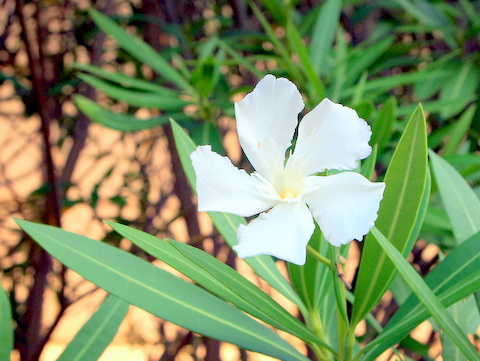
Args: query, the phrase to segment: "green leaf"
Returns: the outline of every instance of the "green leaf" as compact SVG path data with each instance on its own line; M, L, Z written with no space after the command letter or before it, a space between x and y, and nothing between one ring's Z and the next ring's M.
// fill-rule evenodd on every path
M138 38L129 34L115 22L94 9L90 7L89 14L95 23L100 28L106 33L114 38L123 49L142 62L150 66L155 71L165 79L176 85L180 88L187 91L191 90L191 85L165 59L146 43Z
M288 19L286 29L286 35L291 48L298 56L301 66L300 68L304 71L305 77L308 81L308 88L310 91L310 101L317 103L321 101L325 96L325 88L320 78L315 71L310 60L307 49L303 43L299 33L291 18Z
M480 356L477 351L452 318L440 301L408 262L404 259L402 254L392 245L378 229L374 227L371 231L372 235L388 256L402 277L412 290L438 324L457 346L468 359L472 361L476 360L480 360Z
M375 107L373 103L370 99L365 99L352 106L352 107L358 114L360 118L367 120L369 118Z
M125 317L128 310L129 304L113 295L109 295L98 309L84 325L67 346L56 361L97 361L101 355L113 339L121 323Z
M131 89L127 89L102 80L87 74L78 74L79 78L93 87L103 92L108 96L116 100L124 101L133 106L144 107L163 110L164 111L176 111L181 110L190 103L181 99L179 95L173 96L169 96L159 93L138 91Z
M437 296L441 301L445 307L449 306L475 292L480 289L480 231L461 244L453 251L428 274L424 281L428 286ZM383 351L397 343L406 336L419 324L428 318L429 314L427 310L414 294L412 293L390 320L384 329L361 353L365 353L364 359L372 360L383 352Z
M74 62L72 66L76 69L84 71L95 75L111 82L116 83L125 87L146 92L153 92L158 93L162 95L173 97L178 97L178 91L167 88L153 83L145 80L133 78L123 74L119 73L115 73L106 71L96 66L85 64L78 63Z
M163 125L168 123L171 117L178 119L185 119L186 115L183 113L173 114L147 119L140 119L131 115L118 113L114 113L100 106L95 102L81 95L75 95L74 100L80 111L82 112L93 121L103 125L109 128L121 131L135 131L152 128L158 126Z
M273 44L275 51L278 52L286 67L288 72L293 78L298 79L303 79L302 75L296 64L291 60L291 55L285 46L280 40L276 34L273 28L265 17L262 12L257 6L254 2L249 2L249 5L268 36L269 41ZM273 1L278 1L276 0L270 0Z
M394 37L387 37L370 46L366 48L363 46L359 46L354 53L351 54L352 58L351 59L350 64L347 68L346 79L345 84L350 85L354 84L357 79L367 70L369 66L375 62L378 58L390 48L394 40Z
M77 234L72 233L53 227L16 219L19 226L41 245L48 253L91 282L131 304L141 308L161 318L203 335L234 344L240 347L284 360L298 360L307 361L306 357L302 355L284 340L267 328L235 308L204 290L169 273L133 255L108 245Z
M458 171L446 161L432 151L429 152L432 168L444 207L452 225L454 235L456 240L459 244L472 235L480 231L480 201L478 197Z
M442 356L444 360L455 361L468 361L466 358L455 344L447 334L443 333L441 334L442 350ZM465 323L468 310L467 309L464 301L460 301L453 305L448 308L447 310L454 321L456 323L460 326L466 336L466 332L464 323Z
M443 153L442 153L444 157L455 154L463 139L467 135L475 113L476 107L474 104L465 111L459 119L455 122L450 130L448 138L443 148Z
M381 77L377 79L373 79L369 80L364 89L364 93L372 97L378 94L382 94L396 87L424 81L432 78L443 79L443 80L448 79L450 75L448 71L442 70L437 70L433 71L426 71L407 73L389 76ZM356 91L356 87L346 87L342 93L342 97L347 97L352 95Z
M381 152L393 134L395 121L396 121L397 105L396 98L392 96L384 103L378 114L372 127L372 135L371 144L378 144L378 151Z
M299 297L294 291L275 265L272 257L265 255L260 256L249 257L244 260L256 273L274 288L297 305L303 311L306 309ZM196 149L196 145L180 126L175 121L171 121L171 124L177 149L183 168L191 186L196 192L196 177L190 157L191 153ZM208 212L209 215L218 231L221 233L227 243L231 247L237 244L237 229L240 224L246 224L245 218L239 216L218 212Z
M316 343L321 342L304 324L290 314L269 296L233 269L209 254L195 247L172 240L162 241L153 236L135 229L119 224L107 222L116 231L153 256L163 261L212 293L257 318L277 328L294 335L308 342Z
M288 262L288 268L292 284L308 309L310 314L318 312L319 308L324 300L332 283L332 279L330 276L330 269L321 263L307 251L306 263L302 267ZM321 242L322 232L316 224L315 230L308 244L316 251L325 257L328 257L328 242Z
M476 90L478 86L478 82L480 78L480 72L472 62L461 62L459 66L455 68L450 77L442 87L439 97L440 101L452 101L456 102L452 106L443 108L440 113L443 118L448 118L454 116L464 109L467 104L472 100L475 95ZM454 66L457 63L453 63Z
M285 24L287 16L285 10L286 10L284 6L280 0L261 0L262 5L266 8L278 24L283 25Z
M11 357L11 352L13 349L13 330L11 308L9 300L7 295L4 289L0 285L0 361L10 361Z
M361 170L360 174L361 174L365 177L370 180L372 180L372 175L374 174L375 166L377 159L378 151L378 147L376 144L372 147L372 151L368 158L365 159L362 163Z
M426 186L428 169L427 164L427 147L426 124L422 108L420 104L407 124L393 156L384 179L386 186L384 197L380 204L379 216L376 222L376 226L387 235L394 246L403 254L411 251L407 247L409 239L416 224ZM362 254L355 293L355 301L351 323L354 326L358 324L378 302L393 280L395 269L382 249L369 234L366 238Z
M342 1L336 0L327 0L321 7L314 26L309 47L310 58L313 67L317 75L326 75L326 62L327 56L332 47L335 34L338 24L342 7Z

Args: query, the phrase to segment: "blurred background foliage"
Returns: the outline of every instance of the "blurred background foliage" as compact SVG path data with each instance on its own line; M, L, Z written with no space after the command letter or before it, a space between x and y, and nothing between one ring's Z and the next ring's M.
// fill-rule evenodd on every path
M77 303L97 290L66 270L13 226L11 215L58 226L108 242L148 259L149 255L122 239L101 222L105 219L128 224L163 238L170 237L199 246L235 268L235 257L205 218L197 213L195 201L180 164L168 119L172 118L187 129L197 143L211 144L216 151L228 154L245 168L249 167L237 145L232 102L240 100L266 72L291 79L305 96L308 111L325 97L353 108L372 126L376 175L380 180L407 120L420 101L425 109L429 128L429 145L461 173L479 195L480 80L480 1L402 0L365 1L223 0L43 1L3 0L0 4L0 262L2 284L9 296L15 327L15 347L21 360L47 359L45 350L65 316ZM162 347L144 349L144 359L174 360L182 351L192 359L221 360L220 343L177 329L170 336L163 321L154 321L155 337L145 337L132 323L124 333L123 343L141 345L150 344ZM433 182L431 200L420 235L410 259L422 274L428 273L441 256L456 246L451 226ZM411 339L400 345L401 352L418 361L440 358L438 333L431 329L421 341ZM380 324L385 324L397 307L398 300L389 296L374 311ZM362 332L365 342L374 337L375 331L368 328ZM249 359L254 356L237 350L236 358Z

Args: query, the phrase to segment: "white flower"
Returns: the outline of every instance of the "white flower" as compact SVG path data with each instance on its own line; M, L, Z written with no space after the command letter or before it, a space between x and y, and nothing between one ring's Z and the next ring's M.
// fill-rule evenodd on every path
M243 216L260 215L246 226L240 225L238 231L238 245L233 247L241 258L266 254L300 265L306 262L306 246L314 230L314 218L328 242L336 247L355 239L361 240L374 224L385 187L385 183L372 183L358 173L345 172L327 176L313 175L329 169L350 170L357 168L357 161L370 155L371 149L368 143L371 135L370 127L354 110L325 99L302 119L298 128L298 136L293 153L287 159L286 154L298 123L298 115L304 107L301 95L295 85L286 79L267 75L258 84L253 91L235 105L237 129L241 146L256 171L251 174L236 168L229 159L211 151L211 146L199 146L191 155L196 174L199 210L225 212Z

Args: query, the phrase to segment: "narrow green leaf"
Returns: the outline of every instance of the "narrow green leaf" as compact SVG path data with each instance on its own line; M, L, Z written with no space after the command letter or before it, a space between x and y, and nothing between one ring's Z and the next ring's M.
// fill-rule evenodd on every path
M340 95L343 89L343 85L345 80L345 74L347 65L345 60L347 52L347 46L344 34L343 29L338 29L336 36L336 44L334 48L334 58L335 66L331 74L331 78L329 90L328 95L331 100L338 103L340 100ZM360 83L364 84L366 80L366 76L362 76L359 82ZM357 103L352 101L351 105ZM358 88L358 85L355 87Z
M426 71L407 73L389 76L381 77L377 79L371 79L365 86L364 92L371 97L375 96L377 94L382 94L396 87L424 81L432 78L443 79L443 80L448 79L450 75L448 71L442 70L437 70L433 71ZM348 97L355 93L356 87L346 87L342 93L342 97Z
M280 0L261 0L262 5L268 10L271 15L279 25L285 25L286 20L287 16L286 13L285 8Z
M108 245L77 234L72 233L53 227L16 219L19 226L41 245L48 253L91 282L131 304L141 308L161 318L198 333L223 341L229 342L240 347L284 360L298 360L307 361L306 357L302 355L289 344L272 331L230 305L197 286L183 280L133 255Z
M256 273L274 288L297 305L303 311L306 309L299 297L294 291L275 265L272 257L265 255L260 256L249 257L244 260ZM172 128L178 153L184 170L188 180L193 189L196 190L196 177L190 157L191 153L196 149L196 145L180 126L175 121L171 121ZM216 228L222 235L227 243L231 247L237 244L237 229L240 224L246 224L245 218L239 216L218 212L208 212Z
M119 224L107 222L116 231L153 256L163 261L212 293L257 318L277 328L294 335L308 342L316 343L321 341L297 319L290 314L269 296L233 269L209 254L195 247L172 240L163 241L147 233Z
M342 7L342 1L338 0L328 0L322 4L315 23L309 47L310 59L317 76L322 75L328 75L325 73L326 67L326 62L327 56L332 47L335 34L337 28Z
M191 90L191 85L165 59L146 43L138 38L129 34L114 21L92 8L89 9L89 14L94 21L96 25L100 27L103 31L114 38L123 49L142 62L148 65L166 80L170 81L182 89L187 91Z
M279 54L284 63L284 65L287 69L289 74L291 74L293 78L298 79L303 79L300 71L297 66L291 59L291 55L285 46L280 40L272 27L261 11L252 0L249 5L268 36L269 41L274 45L274 48Z
M144 107L163 110L164 111L178 111L190 103L181 99L179 95L173 96L167 96L160 93L152 92L144 92L131 89L127 89L102 80L93 76L86 74L78 74L79 78L93 87L103 92L110 97L114 99L124 101L133 106Z
M443 153L442 153L444 157L449 156L455 154L463 139L467 135L475 113L476 107L475 105L471 105L453 125L449 133L449 136L443 148Z
M453 229L454 236L457 244L461 244L469 237L480 231L480 201L475 193L464 179L453 166L430 150L430 158L443 205L446 211ZM478 318L479 311L477 307L471 307L467 309L463 303L458 303L449 307L448 311L454 320L467 332L469 316ZM466 358L459 354L458 348L454 346L450 340L442 335L443 354L445 359L462 361Z
M375 62L378 58L390 48L394 40L394 37L388 37L381 40L366 49L362 49L364 48L359 46L357 52L352 54L352 58L347 68L346 79L345 85L349 85L354 84L357 79L367 70L369 66Z
M307 251L307 256L305 265L299 266L288 262L288 268L291 281L295 289L303 301L310 313L318 312L320 306L325 298L332 283L332 279L330 276L330 269L321 263ZM322 234L317 225L310 241L309 245L323 256L328 258L328 251L327 242L321 242Z
M178 91L167 88L145 80L130 77L126 75L119 73L115 73L106 71L99 67L87 64L83 64L74 62L72 65L75 69L81 70L92 74L114 83L116 83L125 87L146 92L153 92L158 93L162 95L173 97L178 97Z
M478 197L458 171L446 161L432 151L429 152L432 168L435 178L442 200L445 209L452 225L454 235L457 242L460 243L470 236L480 231L480 201Z
M440 113L443 109L458 106L459 100L457 99L452 99L450 100L437 100L429 101L422 103L422 106L426 112L433 113ZM399 107L398 112L398 116L404 116L412 112L413 108L413 104L409 104L404 106ZM476 100L476 97L473 97L472 100ZM461 109L457 111L457 113L462 110ZM438 130L443 130L442 128Z
M307 49L303 43L299 33L291 18L287 22L286 31L286 35L291 48L298 56L301 65L301 69L304 71L305 77L308 81L308 87L310 91L310 100L316 103L320 102L325 96L325 89L319 75L317 75L311 63Z
M440 101L454 101L451 107L444 107L440 112L441 116L446 119L455 115L462 111L468 103L472 100L475 95L480 77L480 72L473 62L460 62L458 68L454 68L454 72L442 87L439 98Z
M411 251L406 248L417 220L426 186L428 168L427 163L427 147L426 124L422 108L418 106L408 123L395 151L385 177L386 188L383 199L380 205L379 216L376 222L376 226L387 235L392 243L402 254ZM353 326L359 323L381 298L390 285L395 273L395 269L385 253L369 234L364 244L355 292L355 301L351 322Z
M372 135L371 144L377 144L379 152L381 152L393 134L395 121L396 121L397 106L396 97L389 97L387 101L383 105L378 114L372 127Z
M468 361L467 359L455 344L450 337L444 333L441 334L442 350L442 356L444 360L455 361ZM447 310L455 323L460 326L465 336L467 334L465 327L465 323L467 314L467 310L464 299L451 306Z
M244 56L238 53L231 46L227 44L227 42L220 39L219 38L218 43L218 44L221 49L225 50L226 54L228 55L237 62L237 64L241 65L244 67L254 75L259 78L262 78L265 74L254 66L251 62L247 60Z
M360 173L366 178L371 180L375 169L375 165L377 160L378 148L379 147L375 144L372 148L372 152L371 153L367 159L363 161L361 168L361 172Z
M7 295L4 289L0 285L0 361L10 361L11 357L11 352L13 349L13 330L11 308L9 300Z
M163 125L168 123L171 117L177 118L177 120L186 118L185 113L173 114L147 119L140 119L132 115L118 113L114 113L102 107L95 102L81 95L75 95L74 100L80 111L82 112L93 121L103 125L109 128L121 131L135 131L152 128L158 126Z
M449 306L475 292L480 289L480 231L461 244L453 251L428 274L424 281L428 286L437 296L441 301L445 307ZM400 308L390 320L382 332L367 346L361 351L365 353L364 359L373 360L385 350L402 340L405 336L419 324L425 320L430 316L427 310L413 293L402 304Z
M394 247L375 226L371 231L372 236L382 248L395 266L399 273L412 290L438 324L457 346L468 359L472 361L476 360L480 360L480 356L477 351L459 327L453 320L450 315L440 301L408 262L404 259L402 254Z
M78 332L56 361L97 361L101 355L113 339L121 323L125 317L128 310L129 304L113 295L109 295L99 308Z

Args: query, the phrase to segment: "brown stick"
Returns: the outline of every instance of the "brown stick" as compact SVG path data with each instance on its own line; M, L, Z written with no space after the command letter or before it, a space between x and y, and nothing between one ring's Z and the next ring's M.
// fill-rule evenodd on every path
M51 152L50 137L50 115L48 109L49 98L46 93L43 62L43 53L40 41L38 37L40 27L38 23L38 15L39 7L36 3L36 26L33 39L29 34L25 19L23 15L23 0L16 0L16 13L22 29L21 34L26 50L32 77L33 95L41 121L40 131L44 146L43 155L44 159L46 183L49 187L46 196L45 208L42 217L43 223L55 226L60 226L60 201L55 168ZM45 339L41 334L44 298L44 291L48 284L47 277L52 268L52 260L49 254L42 249L37 244L32 243L31 254L31 265L35 271L33 284L28 297L26 310L21 322L26 328L24 339L20 341L19 349L23 360L29 361L38 359L45 343Z

